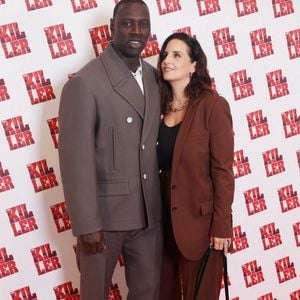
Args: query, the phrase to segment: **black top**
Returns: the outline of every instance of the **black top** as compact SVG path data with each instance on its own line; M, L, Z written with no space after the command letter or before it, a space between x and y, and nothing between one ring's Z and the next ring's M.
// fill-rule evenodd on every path
M163 120L162 120L160 124L159 132L158 137L158 143L157 147L158 161L159 169L162 170L171 170L172 160L174 147L179 128L181 123L178 123L177 125L170 127L167 126Z

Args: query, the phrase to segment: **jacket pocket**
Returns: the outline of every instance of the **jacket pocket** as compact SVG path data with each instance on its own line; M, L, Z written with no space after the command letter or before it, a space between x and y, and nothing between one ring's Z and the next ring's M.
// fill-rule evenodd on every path
M107 181L105 182L98 182L97 185L97 196L115 196L128 195L129 193L129 185L128 181Z
M200 215L203 216L210 214L214 213L213 212L213 201L208 201L200 203Z
M117 138L116 129L113 127L109 127L108 130L108 144L109 150L108 163L109 169L113 171L116 170L116 156Z

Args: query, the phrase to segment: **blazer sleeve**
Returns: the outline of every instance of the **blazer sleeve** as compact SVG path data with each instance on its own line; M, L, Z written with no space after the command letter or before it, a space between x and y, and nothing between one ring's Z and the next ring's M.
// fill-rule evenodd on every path
M232 236L232 208L231 210L234 194L234 178L232 166L233 165L234 145L234 137L232 125L232 119L229 104L224 98L219 97L213 108L209 118L210 138L210 164L214 193L214 208L213 219L210 234L216 237L223 238Z
M59 145L58 150L61 175L66 203L72 226L72 231L75 236L82 234L95 232L101 229L101 224L99 208L96 199L96 170L95 147L96 102L91 89L88 85L82 78L75 76L66 83L62 91L59 110Z

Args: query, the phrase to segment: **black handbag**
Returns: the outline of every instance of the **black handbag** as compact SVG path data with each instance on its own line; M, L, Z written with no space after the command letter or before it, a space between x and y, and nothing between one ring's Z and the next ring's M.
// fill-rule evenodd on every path
M213 247L209 247L204 254L200 262L200 264L197 272L195 285L195 289L193 297L193 300L196 300L200 287L207 263L211 253L214 251ZM229 300L228 280L227 263L227 258L223 251L222 250L223 262L223 274L224 278L225 296L225 300Z

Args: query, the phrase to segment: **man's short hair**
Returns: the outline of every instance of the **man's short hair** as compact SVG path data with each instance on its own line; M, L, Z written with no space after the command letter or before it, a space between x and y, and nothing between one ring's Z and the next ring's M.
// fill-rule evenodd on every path
M114 19L119 9L123 4L134 3L139 3L145 5L147 7L148 7L146 3L142 0L120 0L115 6L113 12L113 19Z

